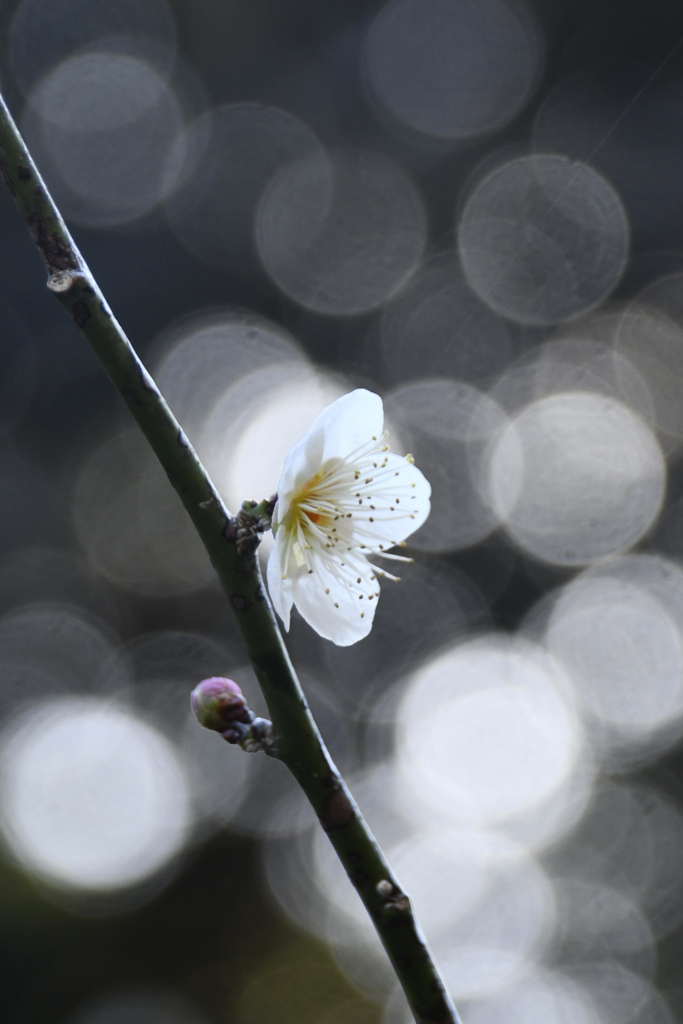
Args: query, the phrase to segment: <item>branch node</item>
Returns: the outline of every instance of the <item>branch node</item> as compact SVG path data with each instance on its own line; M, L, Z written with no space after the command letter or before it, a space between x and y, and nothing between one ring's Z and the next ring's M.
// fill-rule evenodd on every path
M255 551L260 542L260 535L270 529L272 525L272 514L278 495L274 495L269 498L257 503L256 501L244 501L234 521L236 528L235 540L237 553L240 556L249 551Z
M50 291L56 294L64 294L68 292L78 283L84 280L84 275L75 271L66 269L68 270L60 270L55 272L50 275L47 282L47 286Z

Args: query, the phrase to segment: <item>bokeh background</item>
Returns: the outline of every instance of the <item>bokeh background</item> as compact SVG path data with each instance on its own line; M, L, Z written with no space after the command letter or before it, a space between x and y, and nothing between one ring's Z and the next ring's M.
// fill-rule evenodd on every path
M0 83L40 166L102 288L231 506L274 492L283 455L324 404L358 385L382 394L394 448L412 452L433 486L433 515L412 540L402 583L384 585L372 635L352 648L335 649L295 619L288 643L327 742L409 893L467 1024L671 1024L683 1020L683 472L683 11L677 0L341 0L325 4L308 0L5 0L0 9ZM0 1016L17 1024L405 1024L407 1013L360 906L285 770L200 730L188 716L190 689L207 674L239 679L256 711L264 709L224 600L178 503L79 334L44 288L43 268L9 199L0 198Z

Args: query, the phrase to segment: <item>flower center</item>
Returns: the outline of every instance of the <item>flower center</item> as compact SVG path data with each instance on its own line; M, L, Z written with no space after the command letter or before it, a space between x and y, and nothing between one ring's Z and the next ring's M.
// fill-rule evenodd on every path
M334 509L330 506L329 514L326 506L330 504L324 497L325 482L329 474L329 467L323 467L303 484L292 497L287 511L279 525L284 531L287 537L286 551L283 568L286 576L289 570L291 556L299 570L305 567L312 573L308 552L312 549L312 541L316 542L312 534L317 535L320 530L327 531L335 514Z
M293 496L290 507L285 518L285 529L296 530L297 521L306 529L307 524L306 519L313 524L326 523L329 517L317 507L321 499L321 486L327 473L321 469L302 485L298 492Z

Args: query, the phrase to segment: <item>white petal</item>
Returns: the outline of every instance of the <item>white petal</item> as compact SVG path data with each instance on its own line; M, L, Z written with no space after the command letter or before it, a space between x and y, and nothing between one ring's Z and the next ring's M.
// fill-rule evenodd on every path
M305 435L287 453L278 488L278 500L273 518L274 527L291 512L286 527L280 526L267 568L268 585L275 608L288 629L292 603L296 604L301 615L317 633L343 647L366 637L371 628L378 596L376 572L366 558L399 544L421 526L429 514L431 486L409 459L381 450L383 417L381 398L365 389L358 389L334 402L318 415ZM316 477L311 493L319 489L317 509L304 505L309 489L303 490L310 478ZM335 514L335 526L319 522L314 510L324 516ZM282 560L287 562L288 579L282 579ZM291 558L282 555L296 541Z
M305 434L287 453L278 485L278 494L283 512L287 508L293 495L318 471L323 463L332 458L344 458L361 446L371 441L372 437L380 438L383 430L383 406L379 396L364 389L358 389L339 398L319 413Z
M322 429L315 427L315 422L305 434L289 451L285 457L282 470L278 484L278 505L284 515L294 494L318 471L322 463L324 444L324 433Z
M366 485L372 499L365 500L351 520L354 536L361 537L369 550L377 550L380 544L387 547L400 543L417 530L426 520L430 511L431 486L419 469L403 457L389 453L383 457L387 459L387 469L400 475L386 477L381 483ZM369 504L376 505L375 511L369 508Z
M275 537L267 565L267 584L271 600L276 611L282 620L285 630L288 631L290 627L290 615L293 602L291 580L282 578L282 571L280 555L281 545Z
M375 439L380 440L383 432L383 405L380 396L365 389L358 389L341 397L325 409L318 417L316 422L325 432L323 461L335 458L344 458L360 447Z
M368 564L360 585L346 586L332 573L322 566L317 567L314 574L304 574L292 580L292 592L295 604L301 615L318 634L340 646L349 646L364 638L371 630L377 603L377 596L368 601L367 597L378 589L377 581L369 579L374 570ZM327 588L331 593L325 594Z

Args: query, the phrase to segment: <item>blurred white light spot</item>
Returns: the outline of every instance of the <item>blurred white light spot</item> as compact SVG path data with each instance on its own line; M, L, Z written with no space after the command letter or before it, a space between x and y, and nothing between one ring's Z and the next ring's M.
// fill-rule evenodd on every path
M572 770L565 778L560 786L553 790L539 803L527 809L526 813L503 823L499 826L504 833L522 844L532 851L542 851L570 834L584 813L593 793L598 767L589 743L585 742L580 757L575 758Z
M559 972L539 972L524 977L514 984L489 997L469 1003L463 1011L463 1024L601 1024L592 1004L580 988Z
M555 924L555 909L552 889L545 873L538 864L524 849L491 834L489 838L494 856L486 886L466 914L449 924L436 934L433 940L435 956L442 969L446 987L458 999L477 997L494 991L511 982L526 970L547 944Z
M118 654L116 642L101 622L76 606L54 602L41 602L16 608L0 619L0 713L13 712L27 702L74 692L84 694L121 692L129 683L127 668Z
M64 62L47 77L41 80L40 86L31 94L30 103L36 113L50 123L53 128L75 129L81 132L106 131L117 129L137 121L158 103L165 89L165 81L143 63L126 56L98 52L79 55ZM80 85L82 91L75 88Z
M550 649L567 667L583 705L590 713L628 738L646 740L649 733L683 713L683 648L680 631L662 601L633 582L587 574L566 587L554 606L547 632L547 642Z
M93 4L91 0L62 0L58 5L51 0L23 0L16 9L10 31L10 51L13 69L18 81L25 92L43 75L67 57L89 48L118 51L132 51L162 60L165 65L172 59L176 36L173 14L166 0L117 0L113 3Z
M566 153L572 159L587 160L613 181L626 204L635 234L658 238L657 245L679 248L672 230L681 218L681 198L678 187L683 155L678 127L683 94L682 84L679 78L650 78L654 69L644 47L637 52L609 46L610 36L588 30L580 41L575 36L571 72L546 93L535 117L532 146L537 151ZM663 138L670 139L669 145L662 147ZM639 30L637 22L632 22L637 34ZM602 44L594 45L599 37Z
M307 308L331 315L352 315L375 308L395 294L413 272L420 260L425 242L426 222L421 199L415 185L401 168L383 156L360 152L340 151L330 156L316 155L289 163L272 181L259 206L256 231L259 254L267 272L284 292Z
M667 801L655 791L638 788L632 790L633 801L638 811L637 836L632 829L627 839L633 843L631 848L644 847L640 857L641 873L637 880L640 884L632 888L655 936L661 937L678 925L683 918L683 864L680 857L681 844L683 840L683 816L679 807ZM614 885L614 872L609 880Z
M314 845L313 834L319 828L317 821L312 827L309 819L307 823L308 828L301 828L297 833L285 837L276 835L267 836L261 850L267 883L280 909L299 926L320 937L324 937L328 908L325 892L316 884L311 884L311 878L315 878L314 869ZM343 888L339 879L339 889Z
M182 324L161 341L164 350L154 375L165 398L193 444L197 444L202 429L214 406L226 392L230 391L231 415L233 423L237 422L251 405L253 396L248 392L244 402L244 388L235 386L257 369L276 368L281 364L305 362L303 355L292 337L281 327L262 317L235 311L222 311L205 315Z
M680 324L673 321L653 307L649 308L633 304L626 311L620 320L616 340L617 352L622 355L637 369L650 391L654 408L654 426L661 436L666 451L675 451L683 442L683 410L680 397L683 386L683 330ZM651 298L655 298L656 292L652 291Z
M624 269L628 246L628 226L624 209L612 186L589 167L552 154L519 158L492 171L475 188L462 211L458 238L464 273L475 292L497 312L515 321L530 324L552 324L574 317L598 304L616 285Z
M584 572L582 579L610 579L633 584L661 602L676 625L679 631L683 636L683 568L679 563L655 554L631 554L593 566Z
M485 895L495 875L502 870L506 871L521 858L526 861L525 849L494 833L465 829L447 828L440 831L414 835L391 850L391 866L409 896L422 927L431 935L453 926Z
M553 394L565 392L580 392L606 395L619 401L637 413L651 426L654 421L653 401L647 383L629 360L610 345L590 336L584 337L579 326L575 333L544 344L522 362L532 371L533 392L523 404L534 399L541 399Z
M84 462L76 483L73 514L77 534L91 561L109 581L130 590L153 595L190 592L215 581L215 572L187 514L159 464L150 451L145 439L135 431L128 430L105 441Z
M319 823L311 824L310 807L306 815L292 809L292 800L281 800L275 814L279 815L282 804L292 820L302 821L299 830L286 836L260 829L266 840L261 848L267 882L281 909L298 924L319 936L325 936L330 901L354 922L361 922L368 917L350 885L342 885L343 870L334 854L319 846ZM388 850L414 831L392 807L388 797L393 783L394 771L390 765L380 764L349 780L351 789L382 848ZM268 775L272 785L272 773Z
M120 609L117 600L107 582L92 570L83 556L73 545L65 546L54 545L44 542L14 546L14 550L3 563L0 575L0 609L16 609L37 599L46 602L62 602L71 615L80 604L88 610L88 619L98 616L112 626L117 626Z
M521 547L538 558L554 564L577 565L627 549L643 536L659 513L664 496L665 466L661 450L651 431L633 412L612 398L588 393L561 393L533 403L521 412L495 444L490 459L490 498L510 534Z
M206 422L199 446L203 461L230 507L235 509L246 499L262 500L276 492L285 456L289 449L306 431L319 412L348 389L316 373L303 362L264 368L242 379L235 387L238 409L244 409L245 415L241 418L235 417L231 390L223 395ZM251 395L252 402L245 407L244 398Z
M497 515L483 495L484 457L490 440L498 434L506 420L504 413L494 401L469 385L454 381L420 381L400 389L387 396L385 408L388 417L398 433L401 449L410 451L432 486L431 512L427 521L410 540L410 545L422 550L443 551L465 548L483 539L498 525Z
M172 747L155 729L103 700L62 699L28 711L5 730L0 765L0 803L3 833L20 863L50 884L86 890L110 890L133 885L158 871L181 851L189 824L189 808L184 777Z
M233 668L237 663L237 658L232 648L204 635L167 629L162 631L139 635L122 646L121 655L135 680L130 690L130 701L144 716L176 741L185 733L189 714L196 724L189 705L188 694L196 681L229 670L232 677L242 686L243 680L233 675ZM265 713L265 704L251 674L248 688L243 690L250 706L257 714ZM197 728L200 740L208 740L210 735L205 729ZM224 755L226 762L257 760L250 758L231 758ZM258 691L259 702L254 702L254 689ZM224 741L216 745L224 751Z
M488 621L487 598L470 579L453 565L438 564L434 560L419 558L412 565L404 564L400 570L401 580L398 585L386 580L382 587L382 596L370 636L362 643L350 648L340 648L331 644L326 645L325 658L330 672L329 681L339 694L344 694L349 708L356 717L365 718L367 705L373 705L383 690L383 709L375 708L384 723L393 722L398 701L398 693L407 674L442 647L445 637L454 642L468 634L471 627L482 628ZM502 585L509 576L509 566L498 562L491 566L491 572ZM367 729L366 737L372 751L371 760L376 756L374 745L378 738L373 729Z
M386 371L390 380L398 382L414 378L449 376L480 387L490 384L505 368L509 359L511 343L505 322L477 297L465 281L457 256L453 252L438 255L426 263L383 311L381 323L381 341Z
M501 127L515 116L527 99L535 82L542 56L541 38L531 13L522 3L509 3L502 0L432 0L427 10L419 0L395 0L382 9L369 30L364 50L364 69L371 96L398 122L427 135L453 139L466 139Z
M179 104L164 79L154 69L138 58L105 52L93 52L73 56L43 78L32 93L22 123L30 145L35 151L50 187L68 218L80 224L102 227L129 222L149 212L163 199L174 183L178 169L177 141L183 120Z
M566 968L566 972L583 991L594 1007L600 1024L675 1024L674 1018L659 992L645 979L614 961L602 959L575 962Z
M410 838L387 852L387 857L411 900L439 964L443 968L447 987L456 998L471 997L504 986L523 969L552 931L554 924L554 901L552 887L538 863L521 845L495 833L464 829L446 829ZM341 967L362 990L378 998L391 984L391 975L383 969L383 955L363 908L349 887L341 885L344 875L326 837L317 831L314 835L314 880L328 907L326 936Z
M677 807L652 790L604 782L595 792L594 797L584 817L562 848L555 851L552 862L555 875L576 879L580 884L595 883L615 889L641 908L654 935L660 937L677 925L683 917L683 863L679 854L683 837L683 816Z
M518 412L532 401L563 392L583 392L603 394L616 399L636 412L652 427L654 420L654 406L647 384L641 375L625 356L615 351L615 343L623 312L619 307L604 307L557 329L549 341L526 351L502 373L489 394L509 413Z
M259 198L274 174L285 164L312 154L322 154L322 148L312 130L288 112L254 103L223 106L202 115L188 126L179 149L183 155L182 184L169 199L166 208L169 224L179 239L195 257L207 263L239 273L253 273L255 262L254 239L254 219Z
M651 311L655 311L680 328L683 328L683 302L681 298L681 289L683 285L683 271L679 270L675 272L666 274L649 283L638 295L636 308L646 307Z
M212 737L198 727L196 719L193 715L187 719L181 746L188 782L196 809L203 816L205 831L223 827L231 822L247 792L249 783L256 767L251 758L226 756L225 744L218 742L221 737Z
M468 642L435 659L411 679L399 709L397 724L397 764L402 779L421 811L447 821L480 824L501 822L529 811L562 786L580 752L580 736L573 712L563 693L564 679L554 662L531 644L507 642L497 637Z
M608 885L573 878L555 880L555 894L557 902L558 933L556 937L562 944L563 959L587 959L607 955L644 974L652 973L655 961L653 933L646 918L636 903L627 896Z

